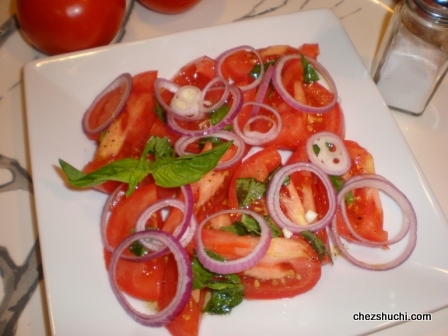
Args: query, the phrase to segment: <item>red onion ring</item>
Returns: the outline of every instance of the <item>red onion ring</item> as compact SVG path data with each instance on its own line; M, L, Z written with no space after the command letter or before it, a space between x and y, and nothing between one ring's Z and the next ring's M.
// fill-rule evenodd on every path
M173 320L184 308L189 301L192 289L192 272L190 260L186 252L177 240L172 236L164 231L150 230L137 232L124 239L112 254L109 266L109 278L112 289L120 304L133 319L142 325L154 327L164 326ZM166 308L152 315L143 313L135 309L128 301L120 289L116 279L116 275L117 265L123 251L126 249L135 241L145 239L157 239L167 247L172 252L177 264L178 272L179 276L175 295L173 299ZM151 257L156 258L154 253Z
M225 130L221 130L207 135L210 137L215 137L225 139L229 141L233 141L233 144L237 147L237 151L234 156L230 159L223 162L219 162L215 169L217 170L226 169L232 166L244 157L246 147L245 143L241 137L234 133ZM183 136L177 140L174 146L176 153L180 156L189 154L186 150L187 146L201 138L201 136Z
M216 70L217 76L224 78L222 71L222 65L225 59L234 53L243 50L249 51L255 54L259 61L260 66L260 73L257 79L248 85L238 87L243 91L247 91L258 86L260 83L264 75L263 59L257 50L250 46L244 45L238 47L232 48L225 51L218 56L216 60Z
M200 112L207 113L217 109L222 106L225 102L229 94L229 85L227 81L223 78L221 77L215 77L206 85L202 91L200 103ZM217 88L215 85L220 83L224 86L224 90L219 100L214 104L208 107L205 106L205 98L208 91Z
M386 270L394 268L400 265L409 258L416 245L417 237L417 220L416 215L411 203L404 194L389 181L383 177L378 175L371 174L364 176L360 175L349 180L347 182L338 194L338 202L341 207L342 214L348 228L354 236L367 246L377 246L390 245L402 240L408 234L408 241L405 248L398 257L388 262L381 264L370 264L359 260L352 256L347 250L339 234L337 226L337 220L335 217L332 222L332 234L334 241L344 256L351 262L359 267L371 270ZM392 198L401 208L403 217L402 227L400 231L394 238L390 239L386 242L373 242L362 237L355 233L347 217L345 202L345 194L351 190L363 187L369 187L381 190Z
M157 78L154 83L155 93L156 98L159 103L165 111L166 111L168 115L175 115L179 119L188 121L193 120L199 120L205 118L205 113L201 112L198 106L198 110L186 115L180 112L174 108L169 104L165 102L162 96L162 91L166 90L174 94L178 93L181 88L181 86L174 82L170 80L162 78ZM198 90L200 89L194 87Z
M243 104L243 108L248 105L253 105L258 108L257 112L253 109L251 116L254 112L258 113L259 108L261 107L266 109L276 116L277 120L277 124L273 119L263 115L255 115L250 117L242 131L239 127L238 122L238 116L233 121L233 128L234 132L240 136L247 144L252 145L261 145L269 142L275 139L280 133L282 129L283 125L281 117L279 113L272 107L268 105L260 103L254 102L246 102ZM265 133L257 131L250 131L250 124L258 120L265 120L273 124L269 131Z
M275 66L274 74L272 78L273 83L275 87L280 95L289 105L298 110L308 113L318 114L327 112L333 108L337 104L338 95L336 85L333 79L329 73L320 63L315 60L305 56L306 60L311 64L326 81L328 83L330 91L333 93L333 98L331 102L325 106L317 107L312 106L301 103L294 99L284 86L282 82L282 71L285 64L289 61L293 59L299 59L302 57L296 54L292 54L281 57L274 66Z
M233 98L233 103L229 110L227 114L220 122L215 125L205 129L191 130L185 129L179 126L171 113L167 113L167 128L172 132L179 135L184 136L201 136L213 133L220 130L226 126L230 124L237 115L241 109L243 103L243 99L242 94L240 89L234 86L230 85L229 87L229 91Z
M84 114L82 121L82 125L83 129L86 134L95 134L100 132L107 128L116 117L124 110L125 104L130 94L132 87L132 76L128 73L123 73L116 78L94 99L92 103L89 107ZM114 108L107 112L111 115L95 128L90 128L90 119L95 111L97 106L108 94L116 89L120 89L122 90L120 98L118 102Z
M109 217L110 212L124 195L125 195L126 189L124 184L121 184L109 195L103 207L100 224L101 236L103 244L104 249L109 252L113 252L114 248L110 245L107 239L107 233L106 233Z
M263 217L251 210L241 209L235 209L231 210L226 210L220 211L209 216L199 225L196 236L196 248L197 257L204 267L215 273L222 274L230 274L242 272L255 266L266 253L269 247L271 239L271 231L269 226ZM215 217L226 214L230 214L234 213L246 214L252 217L259 223L261 231L259 241L255 248L246 256L236 260L223 262L213 259L206 253L201 234L203 228L208 221Z
M175 207L182 211L184 215L182 221L178 226L173 233L174 237L179 240L180 243L184 248L191 240L197 227L197 223L195 218L192 214L192 211L189 212L185 211L185 204L180 200L172 198L165 198L153 204L144 210L138 219L135 226L136 232L138 232L146 230L145 225L149 218L157 211L167 207ZM160 251L164 245L150 240L141 240L140 243L148 249L152 251Z
M267 203L266 203L268 211L273 221L282 228L285 228L294 233L299 233L306 230L317 231L329 225L331 221L334 217L337 209L336 196L333 186L327 174L318 167L312 163L304 162L297 162L286 166L279 169L273 176L268 187L266 195ZM299 226L288 218L281 209L280 196L280 190L286 177L297 171L301 171L306 170L315 174L322 182L328 194L328 210L324 217L315 223L305 226Z
M306 144L306 150L310 161L318 166L326 173L330 175L339 176L343 175L348 172L351 166L351 160L344 142L335 134L331 132L318 132L309 137ZM336 151L330 151L326 145L327 142L335 145ZM320 151L318 155L315 154L313 147L316 143L319 147Z

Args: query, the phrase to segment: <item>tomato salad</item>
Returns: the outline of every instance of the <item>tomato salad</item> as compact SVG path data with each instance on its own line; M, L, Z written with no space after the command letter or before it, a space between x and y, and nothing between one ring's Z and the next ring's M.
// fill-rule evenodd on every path
M225 51L215 59L203 56L185 65L170 79L158 77L157 71L120 75L97 97L85 114L82 123L85 133L98 144L95 157L80 171L60 159L60 164L72 186L91 187L109 194L101 219L101 228L105 258L112 288L121 305L138 322L147 326L166 326L172 335L197 335L202 314L227 314L243 300L290 298L311 290L320 279L322 266L333 264L331 247L355 265L370 270L385 270L398 266L408 258L416 244L416 216L408 199L388 179L376 174L372 155L356 141L345 139L344 115L339 103L336 85L325 67L318 62L319 48L318 44L305 44L297 48L281 45L257 49L244 45ZM355 244L384 249L404 238L408 239L402 253L390 261L370 265L347 252L346 245ZM388 195L403 209L402 229L391 238L384 228L380 191ZM155 302L154 313L138 311L127 299L125 294L141 300Z

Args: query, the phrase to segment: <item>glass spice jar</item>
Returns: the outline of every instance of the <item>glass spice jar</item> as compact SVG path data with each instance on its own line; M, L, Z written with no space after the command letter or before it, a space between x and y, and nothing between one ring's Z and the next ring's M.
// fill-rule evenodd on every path
M388 106L392 109L416 115L421 115L446 73L448 66L448 0L403 0L396 7L372 65L371 74Z

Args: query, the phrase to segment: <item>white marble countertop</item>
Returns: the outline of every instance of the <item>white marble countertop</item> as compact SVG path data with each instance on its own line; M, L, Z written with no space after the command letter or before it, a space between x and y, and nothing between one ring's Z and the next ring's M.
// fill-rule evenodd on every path
M32 189L29 174L30 170L26 126L24 118L23 88L21 84L21 70L25 63L43 55L31 48L22 38L19 32L15 32L0 47L0 265L3 284L0 288L0 330L10 330L3 335L50 335L50 330L41 271L37 239L37 225L35 217ZM387 0L203 0L195 8L184 14L169 16L152 12L136 3L130 16L123 41L133 41L190 29L216 25L254 16L271 15L324 7L332 8L343 24L368 70L377 47L396 1ZM448 217L448 157L445 147L448 142L448 100L445 93L448 89L447 77L422 116L415 117L396 112L392 112L426 177L444 213ZM448 308L434 313L432 322L408 322L382 331L374 335L448 335ZM4 22L13 11L13 3L8 0L0 0L0 23ZM13 273L23 287L19 300L12 298L16 293L10 293L12 286L8 272ZM7 301L16 303L14 312L6 306ZM24 266L34 267L34 272L26 272ZM9 329L2 326L3 321L9 321Z

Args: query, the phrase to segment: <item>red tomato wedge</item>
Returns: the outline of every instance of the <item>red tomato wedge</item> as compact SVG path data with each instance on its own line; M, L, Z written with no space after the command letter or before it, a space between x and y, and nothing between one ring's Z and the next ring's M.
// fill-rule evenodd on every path
M377 242L382 242L387 241L388 233L383 228L383 212L378 190L371 188L362 188L353 190L353 203L347 205L347 213L354 229L358 234L366 239ZM351 141L345 140L345 144L349 153L352 162L352 166L349 172L344 176L345 180L352 176L375 173L374 163L372 155L365 149L355 142ZM357 240L351 236L342 219L341 215L338 210L337 216L338 220L338 228L341 235L350 240Z
M189 301L182 312L172 321L165 326L173 336L195 336L199 334L199 328L202 315L202 309L204 305L205 292L201 290L193 290ZM164 267L164 275L161 289L161 293L158 302L158 306L159 310L164 309L171 301L175 294L178 276L177 266L173 256L169 255L165 258Z
M321 266L317 254L306 241L300 237L295 237L290 239L282 238L273 238L267 253L256 266L242 273L242 280L245 286L245 290L244 294L246 299L275 299L292 297L305 292L314 287L320 278L321 274ZM232 260L240 258L246 255L251 251L257 243L258 238L249 236L237 236L230 233L217 230L204 229L202 232L202 238L204 242L205 248L219 254L228 260Z
M155 301L159 298L160 288L163 278L163 262L162 258L149 261L128 261L120 258L117 267L117 282L123 291L130 295L143 300ZM124 198L112 209L107 229L107 239L111 246L116 247L122 240L133 232L137 218L144 210L147 207L158 199L157 187L151 183L136 190L131 196ZM147 226L158 227L160 224L160 220L156 215ZM111 254L105 251L105 256L106 266L108 266ZM126 252L131 255L130 251Z

